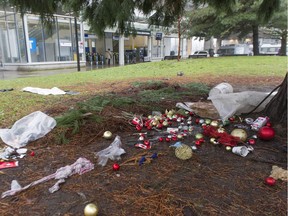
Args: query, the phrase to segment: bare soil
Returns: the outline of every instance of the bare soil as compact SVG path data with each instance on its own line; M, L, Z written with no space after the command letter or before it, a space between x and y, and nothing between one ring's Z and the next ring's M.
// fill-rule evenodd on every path
M97 124L87 121L78 134L69 136L69 144L55 145L55 138L56 132L53 131L44 137L27 145L28 151L27 156L19 160L19 167L1 170L1 192L8 191L12 180L16 180L23 186L52 174L62 167L73 164L78 158L83 157L91 161L95 166L93 170L82 175L75 174L67 178L58 191L51 193L47 190L58 181L54 179L37 185L17 194L0 200L0 215L31 215L35 216L40 215L54 216L58 215L75 216L83 215L83 209L89 203L95 203L99 210L98 215L159 215L164 216L186 215L219 215L223 216L240 215L270 215L281 216L287 215L287 182L278 179L273 187L265 184L265 180L270 174L273 165L287 169L287 129L285 125L272 125L276 131L275 139L268 141L256 140L254 151L243 157L236 155L229 151L222 145L214 145L209 142L209 138L205 136L205 141L193 154L192 158L187 160L180 160L175 155L175 150L168 146L176 142L162 142L154 141L151 150L136 148L133 144L137 143L137 131L124 119L114 118L124 111L138 114L149 115L143 108L132 106L124 110L119 110L113 107L107 107L102 111L102 115L105 120L102 124ZM202 82L212 86L224 81L231 84L235 91L251 90L270 91L282 82L282 79L258 77L246 79L237 76L224 78L218 77L203 77L188 81L184 76L174 78L164 78L168 85L173 85L177 83ZM109 160L104 167L98 165L94 154L106 148L113 142L102 137L105 130L111 130L114 136L119 135L126 153L121 156L119 171L115 171L111 168L116 161ZM135 96L135 90L130 84L133 80L119 83L88 84L82 88L96 95L102 92L112 92L118 95ZM175 101L167 99L159 102L163 109L174 109L176 102L208 102L204 96L195 97L191 96L180 101ZM67 110L77 102L73 99L58 104L45 111L53 117ZM157 152L158 157L147 161L139 166L139 161L143 155L147 158ZM195 143L195 136L188 136L181 141L189 146ZM151 140L159 134L155 131L143 131L149 133ZM231 132L236 121L226 127L226 132ZM257 118L262 113L255 113L248 117ZM251 130L247 130L249 138L256 133ZM34 156L29 155L31 151L35 152ZM193 116L192 123L197 117Z

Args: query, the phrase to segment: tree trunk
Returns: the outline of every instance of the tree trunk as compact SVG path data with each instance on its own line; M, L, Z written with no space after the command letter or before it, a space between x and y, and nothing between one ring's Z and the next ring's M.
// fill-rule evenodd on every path
M271 120L274 123L284 124L285 122L285 126L286 128L287 120L287 72L286 75L282 83L280 88L279 88L278 92L265 107L264 112Z
M181 40L181 18L179 15L178 20L178 53L177 60L180 61L180 54Z
M287 46L286 48L287 44L286 46L287 42L287 29L283 30L283 31L281 35L281 46L279 55L284 56L286 56Z
M253 36L253 51L254 55L259 55L259 42L258 44L259 36L258 25L254 25L252 26Z

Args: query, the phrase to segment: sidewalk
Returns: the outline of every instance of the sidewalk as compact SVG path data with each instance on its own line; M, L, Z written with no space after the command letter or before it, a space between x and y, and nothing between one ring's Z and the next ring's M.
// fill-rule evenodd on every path
M70 73L74 72L78 72L77 70L77 68L71 68L67 69L61 69L53 70L33 71L13 71L2 69L0 69L0 80L5 80L21 78L29 77L46 76L58 74ZM115 67L119 65L113 65L107 66L109 65L97 65L99 66L93 65L91 68L91 65L89 65L85 68L81 68L81 71L78 71L81 72L94 70L101 69L111 67Z

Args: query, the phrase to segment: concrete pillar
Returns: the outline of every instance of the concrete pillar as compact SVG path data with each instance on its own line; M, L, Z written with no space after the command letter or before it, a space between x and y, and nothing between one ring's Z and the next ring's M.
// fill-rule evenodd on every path
M27 15L25 14L24 13L23 20L25 32L25 36L26 46L27 44L26 49L28 63L32 63L31 54L30 50L31 44L29 40L28 28Z
M164 38L163 36L161 41L160 39L160 57L162 58L163 57L164 49Z
M147 54L150 61L152 58L152 38L150 35L148 38L148 53Z
M120 66L124 66L125 63L124 58L125 53L124 52L124 37L125 36L121 35L119 37L119 64Z

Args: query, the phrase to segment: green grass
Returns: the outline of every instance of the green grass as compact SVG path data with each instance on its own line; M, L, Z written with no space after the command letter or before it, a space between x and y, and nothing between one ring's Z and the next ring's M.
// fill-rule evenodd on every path
M97 85L103 82L112 82L116 83L123 80L133 80L131 84L137 87L141 87L141 83L134 80L147 79L152 80L151 83L155 86L153 80L166 78L177 77L177 72L182 71L186 79L192 82L194 77L209 76L219 76L223 77L231 75L243 76L249 78L249 76L265 76L284 77L287 71L287 58L276 56L254 56L252 57L245 56L241 57L210 58L204 59L188 59L178 62L173 60L130 65L122 67L113 67L99 70L83 72L76 72L65 74L54 75L43 77L22 78L10 80L0 80L0 89L7 88L14 88L15 91L0 93L0 125L7 125L32 112L38 110L44 111L48 107L52 107L56 104L71 98L75 99L91 95L89 91L85 89L85 84L90 83ZM82 89L81 94L72 96L68 95L58 96L43 96L22 92L21 89L28 86L46 88L51 88L55 86L61 89L66 90ZM156 100L160 97L169 97L172 93L172 89L160 89L159 96L152 92L147 91L143 97L147 99ZM196 87L195 83L193 88L201 88L204 92L208 90L200 84ZM125 103L119 99L115 99L115 103ZM125 100L126 105L134 102ZM160 81L157 85L161 85Z

